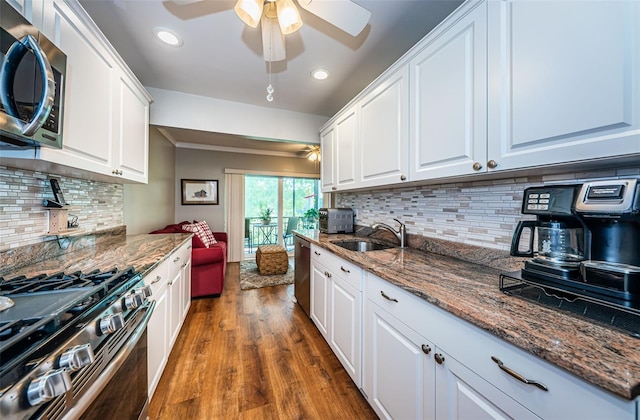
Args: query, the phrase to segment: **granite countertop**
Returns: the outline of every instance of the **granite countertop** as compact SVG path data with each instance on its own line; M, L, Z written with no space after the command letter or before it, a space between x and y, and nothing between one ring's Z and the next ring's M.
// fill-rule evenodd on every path
M640 396L640 340L613 329L604 327L584 319L506 295L499 290L499 278L500 270L450 257L408 248L395 248L370 252L350 251L331 243L355 238L349 234L321 234L316 230L299 230L295 233L376 275L504 340L580 377L589 382L630 400Z
M22 275L29 277L44 273L51 274L62 272L88 271L93 270L108 270L115 267L122 269L132 266L138 272L144 275L165 259L176 249L192 238L193 234L142 234L138 235L120 235L114 236L103 242L92 246L86 246L80 249L24 266L18 269L3 271L2 276L7 279L13 278Z

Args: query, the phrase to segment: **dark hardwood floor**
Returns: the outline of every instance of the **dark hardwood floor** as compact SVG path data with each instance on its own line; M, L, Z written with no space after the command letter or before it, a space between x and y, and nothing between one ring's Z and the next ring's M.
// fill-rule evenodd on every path
M224 290L221 297L194 300L150 405L149 415L151 419L329 419L373 419L377 418L312 322L293 300L293 285L272 287L243 291L239 287L239 263L229 263Z

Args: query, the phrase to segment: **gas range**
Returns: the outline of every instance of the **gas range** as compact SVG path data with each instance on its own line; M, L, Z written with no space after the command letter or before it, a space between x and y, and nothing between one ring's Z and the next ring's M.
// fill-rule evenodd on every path
M101 382L100 387L105 387L104 373L134 338L138 339L143 332L154 305L148 298L152 290L145 286L141 275L132 268L114 269L103 271L45 274L32 277L0 278L0 322L0 418L60 418L79 416L91 401L98 391L94 385Z

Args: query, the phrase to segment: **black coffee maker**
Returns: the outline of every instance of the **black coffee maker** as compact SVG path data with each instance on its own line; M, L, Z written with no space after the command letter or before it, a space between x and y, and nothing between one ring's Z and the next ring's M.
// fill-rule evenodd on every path
M558 185L525 189L521 213L536 215L536 221L523 221L518 224L511 245L511 255L529 257L520 273L522 278L536 280L538 284L553 285L555 289L591 296L605 296L621 301L640 302L640 179L615 179L588 182L576 185Z
M526 220L518 223L511 244L511 256L533 257L526 262L521 272L523 277L529 277L540 278L552 281L580 280L580 264L585 258L585 238L584 227L580 220L575 213L575 201L582 185L559 185L527 188L524 192L521 213L535 215L537 220Z

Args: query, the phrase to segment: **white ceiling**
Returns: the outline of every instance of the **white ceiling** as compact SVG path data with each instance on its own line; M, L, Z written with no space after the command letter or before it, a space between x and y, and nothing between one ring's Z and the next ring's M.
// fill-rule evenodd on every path
M286 36L287 60L272 63L271 74L275 100L269 104L266 99L266 87L269 82L269 65L263 61L260 27L253 29L243 24L233 11L235 0L208 0L182 5L170 0L80 0L80 2L136 75L145 86L188 93L232 101L331 117L458 6L462 0L355 0L359 4L372 12L370 22L359 36L352 37L299 7L304 24L298 32ZM228 137L183 130L172 132L177 141L211 144L228 143ZM182 35L184 46L177 48L164 45L155 39L152 30L155 26L168 28ZM319 67L329 69L331 77L324 81L311 80L310 72Z

